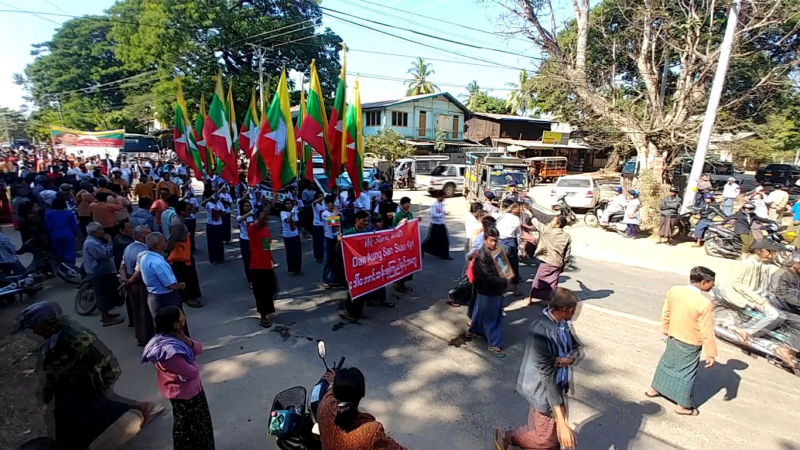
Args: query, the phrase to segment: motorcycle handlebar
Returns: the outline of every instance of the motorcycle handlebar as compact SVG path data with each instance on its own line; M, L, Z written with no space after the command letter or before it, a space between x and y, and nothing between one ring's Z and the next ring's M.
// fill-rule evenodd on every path
M339 361L337 365L334 366L335 369L340 369L342 368L344 363L346 359L344 356L342 356Z

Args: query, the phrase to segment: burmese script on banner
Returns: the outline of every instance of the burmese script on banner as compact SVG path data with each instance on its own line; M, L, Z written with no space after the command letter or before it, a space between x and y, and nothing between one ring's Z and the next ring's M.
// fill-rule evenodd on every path
M355 298L390 284L414 273L422 269L419 228L419 220L412 220L392 229L346 236L342 237L342 247L346 278L351 296Z

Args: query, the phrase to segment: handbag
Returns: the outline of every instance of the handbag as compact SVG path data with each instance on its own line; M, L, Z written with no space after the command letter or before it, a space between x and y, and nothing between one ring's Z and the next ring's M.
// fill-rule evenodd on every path
M190 243L191 237L187 236L186 242L176 242L174 246L167 259L168 263L179 262L183 262L187 264L187 265L191 265L191 247Z

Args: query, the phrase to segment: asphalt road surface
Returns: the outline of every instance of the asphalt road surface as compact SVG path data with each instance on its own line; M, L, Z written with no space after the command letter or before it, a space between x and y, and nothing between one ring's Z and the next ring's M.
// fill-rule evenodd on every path
M199 235L198 269L205 307L186 311L193 337L203 343L206 352L198 358L214 424L218 449L276 449L274 439L266 440L268 413L274 395L297 384L310 388L325 370L314 349L316 339L326 340L329 362L346 355L347 365L359 367L367 377L367 395L360 408L377 416L392 436L411 449L483 450L491 448L492 427L516 428L525 422L527 403L514 391L529 319L542 311L518 299L506 299L506 359L496 359L486 349L486 341L464 339L466 308L452 308L444 302L463 265L460 236L464 231L457 214L450 218L452 262L424 257L424 269L413 277L411 293L388 292L398 306L367 308L368 319L353 325L339 318L344 291L321 289L321 266L312 260L310 239L303 242L305 276L288 277L277 223L272 224L281 293L276 305L279 312L270 330L261 329L236 244L226 248L228 258L221 267L208 264L204 235ZM800 449L798 378L722 343L717 368L701 371L697 389L700 417L676 417L668 401L645 399L644 394L664 346L653 321L658 319L664 294L670 286L688 282L679 276L579 258L576 270L562 274L563 286L576 290L585 305L574 325L587 353L575 371L575 387L570 402L570 422L575 425L580 449ZM126 449L171 449L171 407L158 393L154 368L138 361L140 351L130 329L122 325L101 329L98 315L83 317L71 316L94 330L117 356L123 372L115 392L129 398L162 402L168 412L125 444ZM59 301L70 314L75 291L56 278L35 299ZM23 305L17 304L0 311L4 325ZM423 216L423 237L427 232L426 206L414 206ZM523 267L523 276L532 277L533 267ZM415 195L415 201L430 202Z

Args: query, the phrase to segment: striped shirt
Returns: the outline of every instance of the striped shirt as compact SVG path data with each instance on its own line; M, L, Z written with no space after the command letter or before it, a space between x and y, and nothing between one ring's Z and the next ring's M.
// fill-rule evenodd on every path
M17 250L15 246L7 236L3 234L0 234L0 264L16 264L20 261L16 253Z

